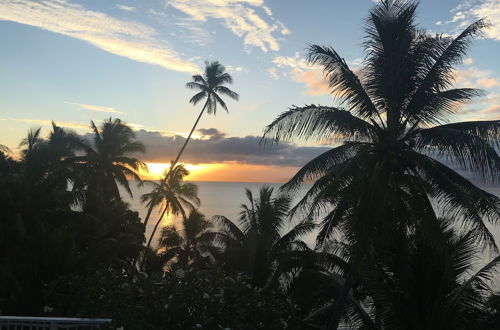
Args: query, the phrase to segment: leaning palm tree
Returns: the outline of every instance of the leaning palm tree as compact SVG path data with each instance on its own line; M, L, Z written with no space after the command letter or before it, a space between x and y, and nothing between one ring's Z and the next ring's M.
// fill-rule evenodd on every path
M157 229L163 218L166 213L175 216L182 215L183 218L186 218L185 207L193 211L200 205L200 201L198 197L198 188L194 183L184 182L184 178L190 173L183 165L176 165L174 168L172 163L173 169L165 173L165 177L161 179L159 183L148 181L147 184L153 185L153 190L149 193L144 194L141 198L142 202L147 202L150 208L161 205L161 214L154 227L147 244L147 248L149 248L154 237Z
M357 75L334 49L315 45L310 46L308 58L310 63L322 66L333 94L340 103L339 107L312 105L293 107L276 118L265 130L265 141L281 142L294 139L323 141L328 140L340 144L306 164L283 188L294 192L305 180L315 183L294 210L307 212L311 216L324 215L317 243L322 244L339 231L343 232L351 245L351 272L337 301L330 328L336 328L350 287L360 273L361 266L385 249L390 248L396 257L395 263L403 263L406 238L419 221L435 217L431 202L438 202L440 207L454 215L473 233L476 239L497 250L493 237L486 226L485 221L496 221L500 216L500 202L498 198L477 187L455 170L460 169L474 173L482 179L495 182L500 181L500 158L494 147L500 145L500 121L478 121L447 123L451 115L464 103L477 96L482 95L482 91L471 88L452 88L454 67L461 62L473 38L480 35L488 24L483 20L476 21L454 38L428 34L415 24L416 3L402 0L385 0L371 10L366 27L365 60Z
M76 180L74 187L78 189L86 188L88 192L95 193L108 199L112 199L119 200L120 198L117 182L132 196L128 178L130 178L141 181L138 171L142 170L147 171L147 166L141 161L128 155L129 153L144 152L144 145L135 139L135 134L131 128L125 124L119 119L110 119L105 121L99 129L92 120L91 125L93 132L93 141L81 141L79 147L86 155L73 157L73 161L79 169L81 174L80 178Z
M290 207L291 199L283 195L273 196L273 188L264 186L260 190L258 198L254 198L250 189L245 190L250 205L242 204L239 221L239 225L223 216L215 216L214 220L222 229L215 236L215 241L225 249L223 257L227 266L246 272L251 278L253 285L261 287L278 284L279 277L289 269L285 267L285 263L292 268L297 268L293 261L299 252L309 253L309 247L299 238L315 229L316 225L311 222L301 222L285 234L281 233L288 221L288 214Z
M217 107L219 105L228 113L228 108L221 95L227 96L235 100L239 100L239 95L225 86L224 85L233 83L233 79L231 75L225 71L225 67L217 61L209 63L207 60L203 76L199 74L192 77L193 81L187 83L185 87L199 91L190 100L189 102L196 106L201 101L206 99L205 103L190 132L177 156L173 162L174 166L176 165L183 153L205 110L210 114L216 115Z
M171 264L175 258L177 262L175 263L185 267L198 261L201 261L210 256L213 258L213 254L217 254L217 248L213 244L213 237L212 233L213 223L207 220L204 215L196 210L192 210L188 216L183 219L182 224L182 229L178 229L173 225L162 228L160 236L158 240L158 245L157 252L164 265Z

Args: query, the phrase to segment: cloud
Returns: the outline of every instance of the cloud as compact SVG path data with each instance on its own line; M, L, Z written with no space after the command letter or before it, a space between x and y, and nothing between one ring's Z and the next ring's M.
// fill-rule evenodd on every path
M42 0L38 1L26 0L5 0L0 3L0 20L11 21L36 27L82 40L110 53L140 62L157 65L170 70L190 73L199 71L199 67L190 61L181 59L177 53L171 49L168 43L158 38L158 32L152 28L143 24L128 20L117 19L103 13L89 10L80 5L70 3L66 0Z
M305 93L308 95L326 95L330 94L330 90L329 85L323 75L321 71L316 70L314 71L292 71L292 79L298 82L304 83L308 88Z
M462 115L466 116L464 120L469 121L496 120L500 120L500 105L498 104L492 104L484 108L480 109L476 109L476 108L466 110L462 112Z
M232 72L249 72L250 70L241 66L226 65L225 67L227 71Z
M212 36L206 28L205 30L199 22L191 19L182 19L175 24L181 28L189 31L189 33L183 33L183 37L182 40L204 46L212 41Z
M52 127L52 121L50 120L33 119L11 118L1 118L0 116L0 120L5 121L14 121L27 123L31 124L35 124L41 126ZM73 129L85 130L89 130L90 129L90 125L88 124L75 122L71 122L57 121L56 123L58 126Z
M489 71L480 69L474 66L469 66L465 69L459 69L455 70L453 74L454 78L454 84L459 87L480 88L491 88L500 86L500 80L499 80L490 76L493 74Z
M307 88L304 94L311 95L326 95L330 94L330 91L328 83L324 77L322 70L317 66L312 66L303 58L302 58L297 51L294 56L290 57L282 56L275 56L272 61L276 66L267 69L267 73L271 78L276 79L288 76L294 81L305 84Z
M189 142L181 161L192 164L199 164L233 162L244 164L258 165L301 166L318 155L330 149L325 147L303 147L290 144L281 144L272 148L259 146L261 136L229 137L215 128L199 129L198 131L204 137L201 139L193 139ZM148 162L167 163L175 157L185 140L185 138L178 136L163 136L157 132L148 132L143 130L139 130L136 135L138 140L144 143L146 147L146 154L140 156L144 161Z
M100 106L85 104L70 102L63 102L65 103L79 106L81 110L82 109L92 111L110 113L120 114L124 114L124 112L121 112L112 107L102 106Z
M117 4L116 7L121 10L125 11L134 12L136 11L136 8L134 7L128 6Z
M465 65L470 65L474 63L473 59L469 57L470 58L465 58L463 62Z
M485 31L485 37L496 40L500 40L500 6L497 0L466 0L451 11L454 16L448 21L444 23L455 25L457 31L462 29L479 19L486 18L493 25Z
M264 5L264 0L167 0L166 4L182 12L189 17L191 22L205 22L209 19L221 20L225 27L238 37L243 38L244 45L248 47L251 46L260 48L263 52L272 51L278 51L280 48L278 40L275 34L287 35L291 32L280 22L273 18L271 9Z
M492 78L481 78L483 79L479 79L475 82L480 86L481 86L485 88L490 88L500 86L500 82L498 79Z

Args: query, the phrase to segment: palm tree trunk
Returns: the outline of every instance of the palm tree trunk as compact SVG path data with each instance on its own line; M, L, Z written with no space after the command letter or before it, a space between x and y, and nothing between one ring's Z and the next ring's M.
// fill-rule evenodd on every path
M209 98L207 98L207 100L197 119L194 124L187 138L177 156L171 166L169 172L166 177L167 177L170 172L176 165L184 151L190 139L200 120L208 104Z
M146 248L149 248L154 237L156 231L162 219L168 208L168 205L166 205L162 213L153 230L148 241Z
M147 214L143 223L144 225L145 230L147 225L147 224L149 220L151 214L154 207L155 206L151 205L150 206L148 209L148 210Z
M328 330L334 330L338 329L339 324L343 314L344 308L347 302L348 295L355 281L355 277L354 268L352 264L348 272L346 280L340 291L339 295L336 299L335 303L333 307L333 313L327 327Z

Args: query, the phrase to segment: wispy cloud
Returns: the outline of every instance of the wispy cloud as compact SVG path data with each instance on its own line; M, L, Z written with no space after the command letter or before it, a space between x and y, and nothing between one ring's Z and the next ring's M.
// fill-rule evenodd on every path
M0 117L0 121L10 121L17 122L26 123L39 126L48 127L52 127L53 120L58 126L71 129L90 131L91 129L90 122L86 123L76 122L60 121L56 120L40 119L18 118ZM141 124L136 123L124 122L135 131L151 132L166 137L175 138L173 137L184 138L188 136L188 132L170 131L162 130L152 127ZM204 134L196 132L192 135L194 139L201 138ZM105 121L104 120L94 120L95 124L99 124Z
M119 114L124 114L124 112L121 112L112 107L105 106L101 106L86 104L77 103L73 102L64 102L64 103L78 106L81 109L98 112L112 113Z
M275 34L286 35L290 33L284 24L274 18L271 9L264 5L264 0L167 0L166 4L173 7L187 15L194 22L206 22L209 18L221 20L226 28L239 37L243 38L245 47L252 46L260 48L263 52L267 52L268 50L277 51L281 48Z
M211 42L212 36L207 29L204 29L199 21L193 20L189 18L187 19L179 20L176 24L179 28L188 30L190 32L183 35L183 40L203 46Z
M445 24L455 26L456 30L463 29L474 21L483 18L487 18L492 25L489 29L485 31L486 37L491 39L500 40L500 6L498 0L466 0L451 11L453 16L450 20L444 23L440 21L435 24L441 25Z
M86 41L99 48L111 53L137 61L161 66L170 70L193 73L199 70L198 66L191 61L182 59L165 41L159 39L157 31L149 26L133 21L114 18L104 13L88 10L80 5L71 3L66 0L42 0L38 1L26 0L2 0L0 4L0 20L5 20L33 26L50 31Z
M136 8L135 7L123 5L117 4L116 7L121 10L125 11L134 12L136 11Z
M1 121L12 121L21 122L38 125L41 126L51 127L52 125L52 121L50 120L35 119L15 118L0 118ZM58 126L68 128L82 130L89 130L91 126L87 123L71 122L57 121L56 123Z

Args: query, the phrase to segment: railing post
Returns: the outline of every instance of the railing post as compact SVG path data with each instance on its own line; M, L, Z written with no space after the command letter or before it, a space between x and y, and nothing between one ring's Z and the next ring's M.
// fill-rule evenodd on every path
M55 321L51 321L50 324L50 330L56 330L58 329L57 322Z

